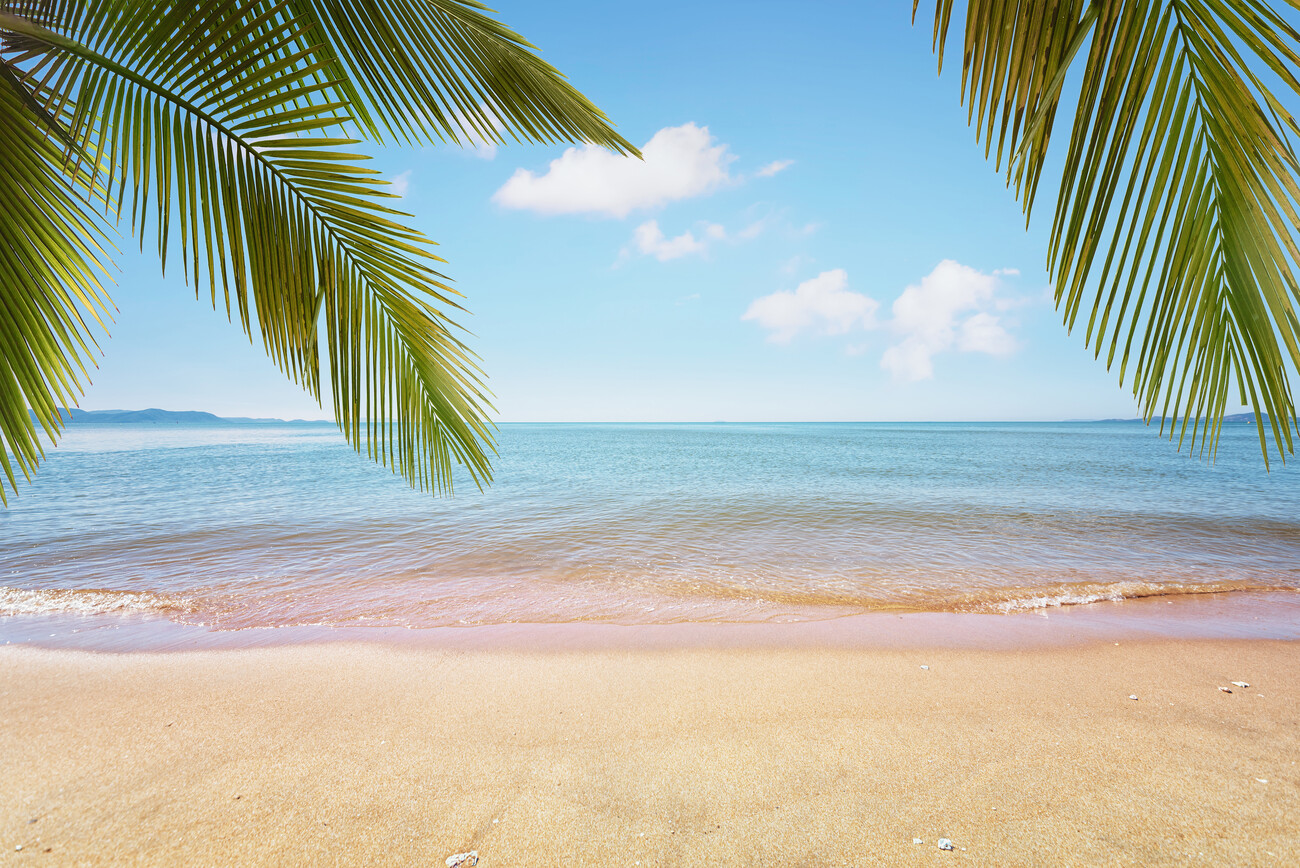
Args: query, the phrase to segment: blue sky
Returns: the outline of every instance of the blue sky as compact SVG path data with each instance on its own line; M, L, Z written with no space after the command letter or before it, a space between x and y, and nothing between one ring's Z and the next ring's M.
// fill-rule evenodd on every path
M1045 180L1036 222L1027 233L1021 211L968 129L954 67L937 78L926 26L910 27L908 3L657 3L652 6L587 2L541 4L510 0L496 4L502 18L529 38L639 146L654 142L640 166L582 149L513 145L489 151L395 148L376 153L376 165L398 180L416 225L434 238L473 315L464 319L488 374L501 421L1024 420L1132 416L1135 402L1083 345L1082 335L1067 336L1049 300L1045 267L1047 225L1054 191ZM155 255L124 254L113 297L120 311L81 407L203 409L226 415L322 418L330 415L283 378L261 351L185 286L178 270L161 278Z

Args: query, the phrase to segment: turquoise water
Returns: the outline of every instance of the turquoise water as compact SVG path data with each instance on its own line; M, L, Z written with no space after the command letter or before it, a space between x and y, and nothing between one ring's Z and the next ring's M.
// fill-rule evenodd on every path
M1215 464L1190 457L1138 424L504 425L494 485L485 493L463 483L452 500L424 496L348 449L329 425L76 425L0 518L0 638L34 616L155 617L222 630L289 625L418 627L541 622L645 623L801 620L880 610L1011 612L1148 596L1300 589L1300 461L1264 473L1252 425L1228 425Z

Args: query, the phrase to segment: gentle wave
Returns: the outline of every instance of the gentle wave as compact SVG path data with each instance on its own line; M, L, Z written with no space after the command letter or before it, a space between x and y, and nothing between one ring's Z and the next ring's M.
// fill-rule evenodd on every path
M1068 584L1053 588L1041 588L999 591L996 596L1004 599L988 599L956 607L956 611L1013 613L1106 602L1116 602L1157 597L1173 597L1244 592L1277 592L1291 589L1245 582L1218 582L1193 585L1189 584L1126 581L1113 583Z
M1018 613L1152 597L1300 590L1300 472L1292 466L1264 474L1249 425L1228 431L1216 464L1188 459L1139 426L1039 425L800 426L503 426L496 481L484 494L467 487L453 500L423 496L359 458L328 428L236 426L216 430L75 430L0 517L0 615L151 616L223 630L299 625L412 627L551 622L648 624L826 619L869 611Z
M153 614L168 615L194 612L195 604L186 598L146 592L100 589L26 589L0 586L0 616L66 614L89 615L124 614Z
M221 631L271 627L326 626L360 626L426 628L527 623L595 623L668 624L688 622L749 623L793 620L817 620L867 612L942 612L1009 615L1065 607L1163 597L1188 597L1212 594L1296 592L1300 591L1246 582L1228 582L1197 584L1124 581L1117 582L1069 583L1033 588L991 589L982 593L930 594L885 597L802 594L783 597L728 595L730 604L707 590L695 595L677 593L658 598L643 595L634 600L582 596L564 601L543 598L503 600L496 606L476 605L465 599L450 607L444 601L387 608L339 599L318 600L313 606L289 607L265 599L253 600L224 597L197 598L148 592L105 589L26 589L0 586L0 616L31 615L151 615Z

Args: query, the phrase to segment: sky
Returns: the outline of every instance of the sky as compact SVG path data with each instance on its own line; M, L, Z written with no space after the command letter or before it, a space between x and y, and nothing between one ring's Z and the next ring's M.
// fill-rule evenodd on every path
M1084 344L1082 333L1067 334L1051 301L1045 266L1052 191L1048 181L1032 226L973 136L959 101L956 55L939 78L927 24L911 27L909 3L658 2L654 5L497 0L494 8L600 107L645 156L641 162L582 146L374 148L375 164L393 180L414 225L432 237L472 315L460 318L485 369L499 421L785 421L1038 420L1132 417L1136 401ZM122 254L112 296L118 310L80 407L198 409L229 416L327 418L332 414L287 380L239 329L194 296L178 269L161 275L155 252Z

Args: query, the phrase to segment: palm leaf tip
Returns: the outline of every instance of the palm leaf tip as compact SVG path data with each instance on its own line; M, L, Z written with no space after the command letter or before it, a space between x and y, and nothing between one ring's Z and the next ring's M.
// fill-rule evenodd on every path
M1284 106L1299 94L1300 35L1293 23L1262 0L1060 0L1029 2L970 0L964 23L962 90L977 136L1000 167L1005 156L1007 178L1030 216L1069 74L1078 75L1079 91L1072 113L1051 234L1048 268L1067 327L1083 324L1086 343L1129 383L1147 421L1160 420L1161 431L1213 455L1230 400L1248 404L1255 412L1264 459L1293 452L1297 418L1288 378L1300 365L1296 229L1300 170L1288 136L1299 130ZM935 46L941 57L954 3L940 0L935 4Z
M543 60L534 45L495 18L487 7L469 0L292 0L293 7L316 23L321 39L317 51L357 112L359 122L370 135L433 144L445 139L456 143L481 141L505 144L507 140L541 142L588 142L622 153L636 153L636 149L614 130L606 115L577 90L559 71Z

